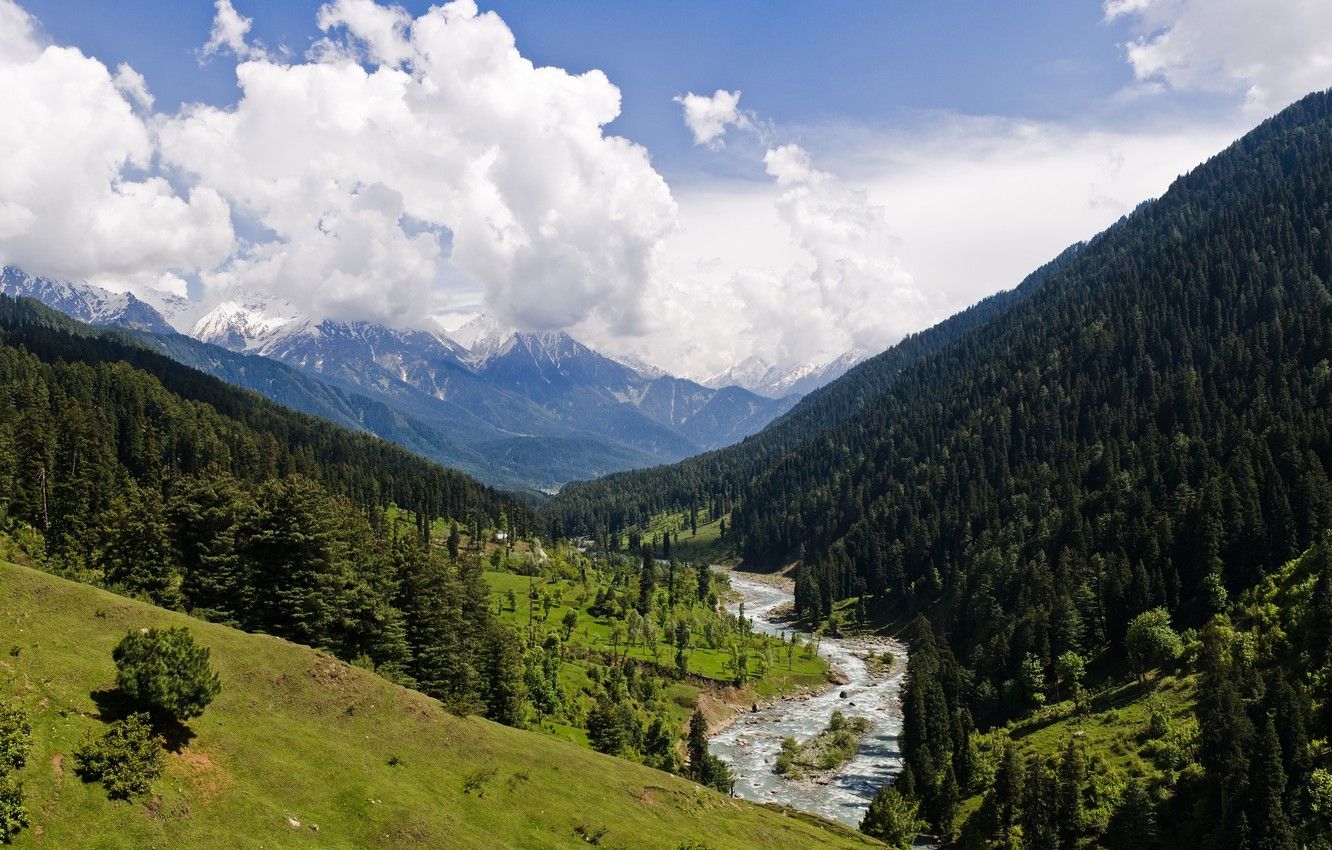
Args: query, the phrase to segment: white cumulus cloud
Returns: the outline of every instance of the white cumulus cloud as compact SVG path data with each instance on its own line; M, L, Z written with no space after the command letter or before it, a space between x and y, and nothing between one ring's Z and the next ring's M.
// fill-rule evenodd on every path
M470 0L447 3L412 19L399 9L361 0L337 0L317 12L326 40L307 62L286 65L265 59L243 62L236 68L242 99L231 109L197 106L162 123L162 158L202 185L214 188L269 234L204 281L213 288L266 287L314 314L406 324L444 306L438 282L459 272L484 290L487 306L504 323L533 330L566 327L594 316L621 331L636 326L659 244L676 226L676 204L644 148L602 131L620 112L620 93L599 70L575 75L558 68L537 67L519 53L509 27L494 13L481 14Z
M936 318L935 306L897 259L898 240L883 206L872 201L863 189L848 185L835 174L814 168L810 152L799 145L789 144L767 149L763 162L772 181L765 186L733 185L699 195L690 193L683 209L684 230L668 251L668 269L656 282L652 299L660 307L646 336L627 342L599 335L593 327L583 332L606 349L642 356L679 373L702 379L753 355L781 368L825 362L853 349L874 353Z
M1308 92L1332 86L1332 2L1321 0L1106 0L1103 6L1106 20L1131 19L1141 31L1124 49L1137 79L1149 83L1164 83L1179 91L1240 92L1250 114L1269 114Z
M0 123L8 129L0 181L0 260L35 273L68 277L117 276L157 280L166 270L194 271L214 265L229 253L234 241L226 202L212 188L196 187L181 195L163 177L149 174L155 148L152 130L127 98L146 110L152 99L141 76L125 65L113 76L103 64L76 49L44 43L33 18L10 0L0 0Z
M241 15L234 7L230 0L215 0L215 15L212 25L208 42L202 47L202 55L206 57L228 52L239 58L261 58L264 54L263 48L247 43L247 37L252 26L252 18Z
M675 102L681 104L685 123L692 133L695 145L721 146L727 129L732 126L745 130L753 126L750 117L738 107L741 92L718 89L711 97L689 92L683 96L674 98Z

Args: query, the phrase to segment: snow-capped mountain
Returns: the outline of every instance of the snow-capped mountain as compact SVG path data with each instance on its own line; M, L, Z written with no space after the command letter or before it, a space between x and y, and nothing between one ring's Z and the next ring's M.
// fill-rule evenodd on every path
M716 388L728 386L738 386L760 395L772 398L780 398L793 395L802 396L831 382L868 357L871 353L853 349L823 364L813 363L787 368L777 367L756 356L750 356L736 365L704 381L705 386Z
M33 297L82 321L146 332L145 342L168 356L306 411L359 426L499 484L557 488L565 482L629 468L668 462L739 440L756 431L790 407L795 398L771 399L737 387L714 388L604 356L564 332L518 333L482 316L448 334L438 324L421 329L396 329L365 321L314 320L278 298L262 293L239 293L218 304L180 337L159 311L134 295L112 293L89 284L40 280L9 269L0 278L0 291ZM167 304L178 319L190 315L190 304ZM276 361L267 367L242 354ZM298 371L283 373L277 363Z
M627 366L641 376L650 379L662 377L668 374L665 370L639 357L631 355L612 355L613 359Z
M0 292L13 297L30 297L73 318L93 325L123 327L158 333L170 333L175 330L158 309L129 292L116 293L84 282L64 281L32 276L16 268L6 267L0 270ZM180 306L185 304L184 299L165 293L158 293L164 305Z
M483 314L473 318L458 328L447 333L448 337L467 350L472 361L479 364L495 354L510 340L514 332L503 327L492 317Z
M201 341L239 351L256 351L269 341L284 327L302 320L300 314L285 301L258 293L246 293L221 303L195 323L187 334Z
M282 302L258 294L225 301L196 324L190 335L230 349L272 358L312 373L339 386L402 405L431 422L442 419L466 441L500 447L515 439L574 440L582 447L597 446L642 458L619 466L675 459L732 442L756 431L790 406L790 401L764 398L739 388L711 388L647 368L639 369L601 354L563 332L514 332L487 316L478 316L450 333L437 326L427 330L397 330L366 322L310 321Z

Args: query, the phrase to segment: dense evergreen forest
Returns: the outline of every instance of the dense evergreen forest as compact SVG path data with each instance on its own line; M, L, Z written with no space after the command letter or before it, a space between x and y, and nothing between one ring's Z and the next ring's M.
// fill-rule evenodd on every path
M472 527L505 525L521 536L534 527L529 509L469 479L384 442L283 408L150 352L125 336L82 326L33 302L0 298L0 524L48 569L213 619L323 648L458 705L508 722L517 717L522 653L514 635L494 618L478 558L459 558L456 527L447 554L429 546L430 518L446 517ZM402 510L419 519L414 533L399 534L386 515Z
M1197 768L1174 785L1169 829L1151 829L1130 846L1295 847L1327 839L1316 781L1325 781L1329 722L1325 629L1312 625L1284 633L1271 622L1300 611L1271 611L1257 636L1235 637L1226 618L1251 610L1234 603L1320 539L1332 520L1332 94L1319 92L1272 118L1075 253L1022 300L900 368L875 398L838 423L754 469L746 449L712 455L712 469L680 466L576 488L549 508L554 521L581 527L633 522L657 507L685 507L720 486L731 510L730 531L748 561L768 565L798 559L797 606L816 624L838 599L865 595L879 611L917 618L907 690L902 795L916 802L933 832L950 834L957 800L994 782L1012 789L1018 764L986 780L973 773L971 734L1029 711L1036 691L1023 683L1061 680L1060 658L1095 657L1108 666L1176 657L1174 629L1190 630L1199 687ZM1022 846L1079 847L1088 835L1044 829L1081 769L1076 751L1065 760L1072 779L1061 788L1057 768L1034 764L1021 791L1000 802L1005 824L1028 823ZM1012 845L1012 834L998 828L993 842ZM1144 796L1138 809L1149 818L1156 803ZM1327 559L1325 546L1306 556L1318 564Z

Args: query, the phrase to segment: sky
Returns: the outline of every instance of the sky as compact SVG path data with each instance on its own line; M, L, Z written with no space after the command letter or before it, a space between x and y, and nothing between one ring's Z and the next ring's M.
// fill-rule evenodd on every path
M186 294L200 312L239 293L267 293L315 316L451 328L480 311L523 330L564 330L608 353L631 356L701 379L752 356L782 367L826 361L850 349L873 353L997 290L1008 288L1071 243L1094 235L1270 114L1309 91L1332 85L1332 4L1316 0L1109 0L1102 2L677 2L484 2L378 4L370 0L264 3L253 0L0 0L0 116L10 150L0 173L0 261L43 275L89 280L115 289Z

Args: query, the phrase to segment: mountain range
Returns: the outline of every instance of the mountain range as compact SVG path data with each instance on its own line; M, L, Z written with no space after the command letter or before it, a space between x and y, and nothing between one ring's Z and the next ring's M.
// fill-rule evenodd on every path
M556 490L566 482L675 460L733 443L755 433L794 404L798 395L757 392L713 380L710 387L642 364L628 364L601 354L564 333L511 332L481 316L451 334L439 330L395 329L368 322L313 320L278 299L251 292L221 303L180 334L172 321L188 314L188 302L166 295L155 305L130 293L114 293L88 283L41 278L7 267L0 276L0 293L33 298L89 325L122 328L161 353L286 405L380 436L495 485L513 489Z
M705 386L717 388L728 386L738 386L760 395L772 398L791 396L804 396L835 380L875 353L856 348L824 363L810 363L785 368L773 365L760 357L752 356L702 382Z

